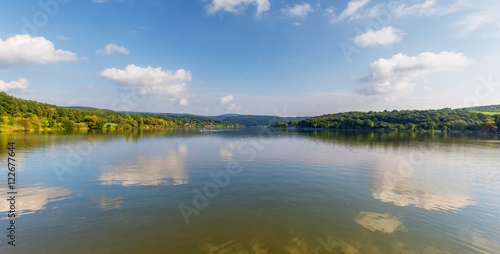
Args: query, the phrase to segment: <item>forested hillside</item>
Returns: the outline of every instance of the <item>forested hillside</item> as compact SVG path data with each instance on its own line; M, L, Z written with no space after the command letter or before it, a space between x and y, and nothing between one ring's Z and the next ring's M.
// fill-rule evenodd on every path
M440 110L412 110L373 112L351 112L325 115L311 118L305 120L292 122L281 122L272 126L277 127L321 128L336 129L375 129L416 131L423 130L464 131L475 131L496 132L500 127L500 114L496 115L485 114L464 109L459 109L455 110L449 109L442 109Z
M471 111L494 113L500 113L500 105L490 105L488 106L482 106L474 107L464 108L464 110Z
M230 117L223 119L225 121L234 124L236 124L248 126L267 126L280 122L298 121L303 120L309 118L307 117L287 117L269 116L247 115L239 115L241 116L236 116Z
M129 114L108 110L83 107L60 107L48 104L16 98L8 95L4 92L0 92L0 131L17 131L28 130L59 129L63 130L115 128L120 129L145 128L162 128L186 126L193 127L203 127L208 126L221 127L231 125L226 122L200 117L190 116L175 116L160 114L151 114L147 113L135 114Z

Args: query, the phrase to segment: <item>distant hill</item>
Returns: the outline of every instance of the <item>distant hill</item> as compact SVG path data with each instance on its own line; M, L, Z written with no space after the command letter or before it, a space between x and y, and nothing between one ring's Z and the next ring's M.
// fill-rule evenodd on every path
M208 118L216 120L222 120L227 119L232 117L241 116L238 114L221 114L223 115L213 116L205 116Z
M232 124L238 124L248 126L265 126L272 125L279 122L301 121L302 120L308 119L310 117L284 117L272 116L252 115L238 115L240 116L236 116L220 119L226 122L228 122Z
M256 115L243 115L231 113L214 116L210 116L196 115L184 113L156 113L153 115L165 115L183 117L193 117L206 118L219 121L223 121L232 124L236 125L255 126L268 126L280 122L298 121L307 119L310 117L280 117L276 116ZM139 114L152 114L154 113L140 112L136 112L122 111L123 113L132 114L138 113ZM83 106L79 108L84 108Z
M462 110L470 111L485 112L489 112L500 113L500 105L491 105L487 106L481 106L473 107L463 108Z
M97 108L82 106L62 106L62 107L74 109L87 110L97 110Z
M118 112L129 114L156 114L161 115L178 116L182 117L185 116L192 116L199 117L210 118L205 116L192 114L186 113L160 113L154 112L156 113L151 112L133 111L120 111Z

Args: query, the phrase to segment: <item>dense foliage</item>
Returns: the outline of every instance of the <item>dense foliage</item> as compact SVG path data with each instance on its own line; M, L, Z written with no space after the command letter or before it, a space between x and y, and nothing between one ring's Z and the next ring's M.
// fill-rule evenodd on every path
M485 114L464 109L453 110L449 109L443 109L441 110L412 110L373 112L351 112L325 115L311 118L305 120L292 122L282 122L272 125L276 127L322 128L337 129L370 129L401 130L415 131L424 130L463 131L477 131L496 132L500 127L500 114L496 115Z
M5 131L25 130L58 129L71 130L83 128L95 129L110 128L128 129L137 128L160 128L185 126L194 127L217 126L226 126L231 124L225 122L201 117L189 116L174 116L163 114L129 114L108 110L83 107L60 107L48 104L16 98L8 95L4 92L0 92L0 130Z

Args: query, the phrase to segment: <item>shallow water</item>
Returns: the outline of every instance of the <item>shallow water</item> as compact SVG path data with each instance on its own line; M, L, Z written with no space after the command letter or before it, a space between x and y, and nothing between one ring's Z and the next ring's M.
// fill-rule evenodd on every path
M500 145L498 136L427 134L363 133L316 131L289 131L265 129L233 129L209 132L176 129L140 131L66 134L62 133L0 134L1 159L0 178L0 210L1 216L0 253L306 253L497 253L500 248ZM16 247L7 246L8 209L7 196L7 144L10 140L16 143L17 182Z

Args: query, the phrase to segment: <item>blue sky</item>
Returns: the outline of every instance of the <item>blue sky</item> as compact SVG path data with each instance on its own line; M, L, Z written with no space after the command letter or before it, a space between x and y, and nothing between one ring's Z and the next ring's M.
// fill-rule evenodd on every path
M118 110L172 112L214 115L225 113L258 114L274 114L292 116L316 115L355 110L420 109L500 104L500 57L500 3L495 0L429 0L397 1L355 0L350 1L216 0L174 0L170 1L108 0L50 0L32 1L0 1L0 90L15 96L60 105L79 105Z

